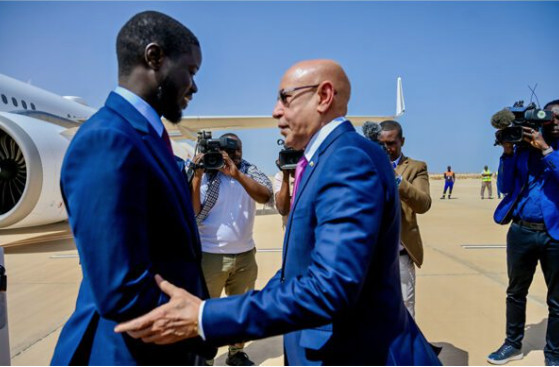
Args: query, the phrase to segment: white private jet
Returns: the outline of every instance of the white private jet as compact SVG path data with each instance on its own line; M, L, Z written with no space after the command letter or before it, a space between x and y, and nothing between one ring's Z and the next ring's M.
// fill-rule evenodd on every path
M34 86L0 74L0 228L7 229L39 226L64 221L67 217L59 187L60 173L63 157L71 139L81 124L97 111L90 107L80 97L62 97ZM203 117L183 117L182 121L176 125L163 121L173 141L172 145L176 155L184 159L193 157L194 148L190 145L179 141L185 139L196 140L198 130L235 130L247 128L265 128L277 126L277 121L271 117L263 116L205 116ZM395 118L402 115L405 109L401 82L401 78L397 79L397 110L395 116L349 116L354 125L359 126L366 121L381 121Z

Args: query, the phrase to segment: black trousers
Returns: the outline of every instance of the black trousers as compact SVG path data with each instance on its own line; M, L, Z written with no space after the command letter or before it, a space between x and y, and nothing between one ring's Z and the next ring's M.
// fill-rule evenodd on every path
M538 231L521 226L515 223L510 226L507 236L507 263L509 283L507 290L506 309L506 343L520 349L524 335L526 312L526 299L536 268L538 261L540 261L548 291L547 296L547 302L549 313L544 354L554 359L559 358L559 241L555 240L545 231Z

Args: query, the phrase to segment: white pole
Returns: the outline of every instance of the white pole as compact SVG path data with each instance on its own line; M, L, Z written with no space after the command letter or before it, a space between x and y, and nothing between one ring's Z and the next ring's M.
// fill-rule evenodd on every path
M7 290L7 281L4 264L4 252L2 247L0 247L0 366L10 366L10 356L9 337L8 326L7 303L7 296L6 298Z

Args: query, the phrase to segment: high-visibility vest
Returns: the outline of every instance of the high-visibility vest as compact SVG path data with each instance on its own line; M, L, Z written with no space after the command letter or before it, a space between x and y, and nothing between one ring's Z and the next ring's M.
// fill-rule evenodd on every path
M491 182L492 178L492 172L489 170L485 170L481 172L482 177L482 181L485 182Z
M454 172L452 171L447 171L444 173L444 177L446 181L451 180L454 175Z

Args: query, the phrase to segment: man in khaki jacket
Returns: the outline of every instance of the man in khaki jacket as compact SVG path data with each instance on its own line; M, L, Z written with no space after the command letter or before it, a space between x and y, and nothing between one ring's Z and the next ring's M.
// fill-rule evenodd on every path
M423 260L423 246L415 214L422 214L428 211L431 205L427 167L425 162L414 160L403 155L402 150L405 140L401 126L397 121L387 120L380 124L382 130L379 137L379 141L384 144L395 170L396 180L398 184L401 207L400 258L400 271L402 290L404 302L411 315L415 318L415 265L421 267Z

